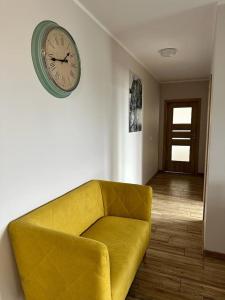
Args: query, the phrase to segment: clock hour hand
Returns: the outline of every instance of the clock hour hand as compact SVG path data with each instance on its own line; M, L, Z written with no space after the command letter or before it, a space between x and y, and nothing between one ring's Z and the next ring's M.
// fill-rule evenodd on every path
M53 58L50 59L53 61L65 62L68 63L68 61L65 57L65 59L57 59L53 57Z

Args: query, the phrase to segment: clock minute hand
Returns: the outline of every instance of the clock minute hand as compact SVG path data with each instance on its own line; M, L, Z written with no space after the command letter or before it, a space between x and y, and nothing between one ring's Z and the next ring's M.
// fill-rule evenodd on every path
M64 61L65 61L69 62L68 61L66 58L71 54L69 53L68 52L64 59Z

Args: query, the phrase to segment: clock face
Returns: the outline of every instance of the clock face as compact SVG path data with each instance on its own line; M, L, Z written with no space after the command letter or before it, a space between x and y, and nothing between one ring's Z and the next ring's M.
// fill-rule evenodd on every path
M55 27L50 30L47 34L43 44L43 56L44 64L47 70L48 75L53 82L61 89L67 92L74 90L78 84L80 79L80 60L78 51L75 43L73 39L69 33L64 29L60 27Z

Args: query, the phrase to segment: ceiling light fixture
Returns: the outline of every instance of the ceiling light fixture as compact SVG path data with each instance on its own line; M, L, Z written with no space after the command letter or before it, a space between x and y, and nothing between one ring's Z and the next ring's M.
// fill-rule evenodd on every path
M175 48L163 48L165 49L161 49L158 51L162 57L170 57L175 56L178 50Z

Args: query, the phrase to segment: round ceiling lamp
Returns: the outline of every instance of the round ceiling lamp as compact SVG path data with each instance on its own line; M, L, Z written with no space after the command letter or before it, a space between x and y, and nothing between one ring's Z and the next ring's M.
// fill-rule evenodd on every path
M160 49L159 52L162 57L170 57L175 56L178 50L175 48L162 48L164 49Z

